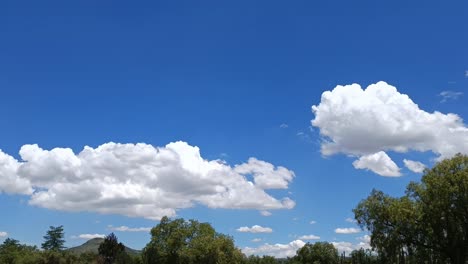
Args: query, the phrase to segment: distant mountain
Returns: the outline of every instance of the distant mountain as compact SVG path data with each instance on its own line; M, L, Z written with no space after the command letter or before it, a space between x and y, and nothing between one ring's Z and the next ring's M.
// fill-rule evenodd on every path
M99 246L104 240L103 238L93 238L81 245L76 247L69 248L66 250L77 255L79 254L91 252L97 254ZM141 254L141 251L139 250L132 249L126 246L125 245L125 250L128 254L132 256Z

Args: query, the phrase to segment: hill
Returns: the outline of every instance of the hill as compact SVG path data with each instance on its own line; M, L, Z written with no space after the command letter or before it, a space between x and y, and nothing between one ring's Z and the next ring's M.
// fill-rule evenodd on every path
M89 252L96 253L97 255L99 246L104 240L103 238L94 238L87 241L83 244L79 246L70 248L66 250L74 254L80 254ZM141 250L136 250L125 246L125 250L128 254L132 256L141 254Z

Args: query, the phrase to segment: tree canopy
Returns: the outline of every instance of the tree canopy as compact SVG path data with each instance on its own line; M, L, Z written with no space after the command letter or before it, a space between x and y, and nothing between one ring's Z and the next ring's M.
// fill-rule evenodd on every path
M98 251L99 255L102 259L104 264L123 263L129 263L128 260L130 257L126 254L125 250L125 246L121 243L119 243L117 238L114 233L112 233L105 237L104 241L99 245Z
M442 263L446 262L464 264L468 258L468 156L459 154L452 158L444 160L425 172L420 183L412 182L407 186L406 194L401 197L392 197L380 191L375 190L353 210L359 225L371 232L371 246L377 250L382 260L387 263L395 262L399 259L406 259L410 262L423 261L428 261L432 263Z
M293 258L300 263L308 263L315 264L313 263L328 264L337 264L339 260L338 251L331 243L325 242L317 242L313 244L308 243L298 250L297 255Z
M214 229L209 223L203 223L193 220L186 221L182 219L171 220L167 217L163 217L158 225L151 230L151 240L146 246L143 251L142 257L144 263L156 263L187 264L204 263L206 264L241 263L244 257L240 250L236 248L231 237L218 233Z
M64 238L64 230L63 226L53 227L55 226L50 226L49 229L44 237L44 241L41 246L44 250L48 250L57 251L63 250L65 248L64 245L65 241Z

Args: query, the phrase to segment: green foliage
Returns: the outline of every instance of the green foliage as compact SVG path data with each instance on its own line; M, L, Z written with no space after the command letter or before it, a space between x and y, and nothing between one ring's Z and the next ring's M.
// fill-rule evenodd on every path
M361 249L352 251L350 255L351 262L349 263L354 264L374 264L380 263L378 257L379 256L374 255L371 250L367 249L365 251L362 247Z
M256 256L250 255L245 262L247 264L276 264L280 263L278 260L271 256L261 256L263 257Z
M121 243L119 243L117 238L114 233L112 233L105 237L104 241L100 244L98 249L99 255L102 259L104 264L122 263L122 264L131 262L131 258L125 251L125 246Z
M308 243L301 248L297 251L297 255L292 259L299 263L311 263L331 264L335 264L339 263L338 250L331 243L325 242L317 242L313 244Z
M382 263L393 263L405 260L408 263L418 263L426 261L432 263L443 263L447 262L464 264L468 258L468 156L459 154L451 159L443 160L432 169L426 171L420 183L413 182L408 185L406 193L403 197L397 198L391 197L380 191L373 190L367 199L361 201L354 210L356 220L361 227L371 231L371 244L379 253Z
M40 263L40 259L41 257L39 252L36 247L24 245L20 244L19 241L11 238L7 238L0 247L0 263L5 264L14 264L18 263L23 264L33 264Z
M44 243L42 243L41 247L45 250L59 251L65 249L64 245L65 241L63 238L64 238L64 231L63 226L53 227L55 226L50 226L50 227L46 234L43 238L44 238Z
M163 217L158 225L151 230L151 240L144 249L142 256L143 263L194 264L200 263L209 264L220 264L229 263L231 264L242 263L244 256L235 246L232 238L216 232L210 224L206 223L200 223L194 220L185 221L184 219L176 219L171 221L168 217Z

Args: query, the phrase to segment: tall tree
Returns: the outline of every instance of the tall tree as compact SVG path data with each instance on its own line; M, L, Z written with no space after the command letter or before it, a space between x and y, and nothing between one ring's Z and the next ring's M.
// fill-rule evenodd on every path
M143 251L143 263L194 264L198 263L211 264L232 264L241 263L244 258L243 254L235 246L231 237L216 232L212 226L207 223L203 223L193 220L186 221L182 219L171 220L167 217L163 217L158 225L151 230L151 240L146 246Z
M368 198L360 202L354 210L356 220L361 227L371 231L371 246L376 248L384 262L391 263L401 260L406 260L410 262L427 261L432 263L449 261L455 264L464 264L468 259L468 156L459 154L452 158L444 160L425 172L420 183L413 182L408 185L406 193L403 197L395 198L374 189Z
M105 237L105 238L103 242L99 245L98 252L99 254L102 258L105 264L112 264L118 262L124 262L124 258L125 259L129 258L125 252L125 246L121 243L119 243L117 238L114 233L112 233Z
M51 226L50 225L49 229L44 237L44 241L41 246L44 250L60 251L64 249L64 242L65 244L64 235L64 229L62 225L57 227Z
M293 259L301 263L313 264L317 263L324 264L335 264L339 263L338 250L331 243L325 242L317 242L313 244L308 243L298 250L296 255Z

